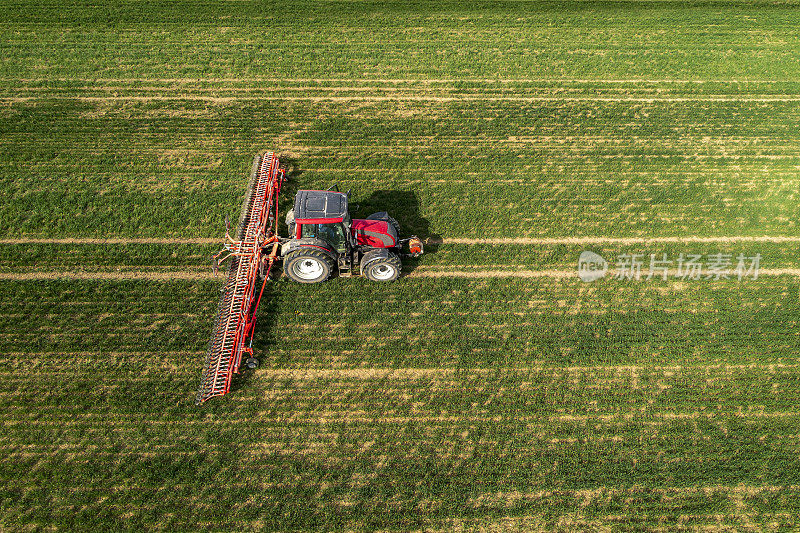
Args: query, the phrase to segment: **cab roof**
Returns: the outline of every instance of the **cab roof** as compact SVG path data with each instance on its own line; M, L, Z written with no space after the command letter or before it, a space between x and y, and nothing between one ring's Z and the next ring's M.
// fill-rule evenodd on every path
M312 223L333 223L342 222L348 213L348 207L347 194L333 191L299 190L296 195L294 209L295 222L302 224Z

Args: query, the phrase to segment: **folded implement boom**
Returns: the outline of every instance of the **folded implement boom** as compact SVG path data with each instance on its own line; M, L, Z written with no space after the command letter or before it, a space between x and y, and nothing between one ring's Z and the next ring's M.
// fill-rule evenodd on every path
M285 179L285 171L279 167L278 158L270 151L262 156L256 156L249 186L244 201L235 239L230 236L230 227L226 233L226 247L213 258L215 270L219 262L229 260L226 284L222 290L212 336L209 345L200 387L195 400L198 404L229 392L234 372L238 373L243 353L252 354L251 344L257 309L272 267L279 254L279 246L277 206L281 185ZM256 293L259 276L263 277L260 290Z

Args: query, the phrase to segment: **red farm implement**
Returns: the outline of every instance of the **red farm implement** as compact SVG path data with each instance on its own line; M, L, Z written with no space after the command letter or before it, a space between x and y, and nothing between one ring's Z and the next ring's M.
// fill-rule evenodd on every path
M400 274L402 257L417 257L423 253L422 241L416 235L401 240L399 223L385 212L374 213L365 219L351 219L348 206L349 194L333 190L301 190L297 192L293 208L288 211L285 221L290 237L280 238L278 230L278 196L286 175L275 155L269 152L254 161L250 183L245 196L235 239L230 236L230 227L227 223L225 248L212 258L215 272L220 262L229 260L227 279L222 291L199 390L196 399L198 404L229 392L234 374L238 373L244 353L248 355L247 366L253 368L258 364L253 356L252 342L257 310L275 261L283 260L283 271L290 280L302 283L318 283L329 279L336 269L341 277L351 276L354 271L373 281L394 281Z
M257 311L268 277L279 251L277 204L281 186L285 178L285 171L279 167L278 158L269 151L263 157L257 156L254 162L249 186L242 207L236 238L231 238L229 226L226 232L226 243L224 251L213 258L215 271L219 262L229 259L227 279L221 294L215 323L208 350L200 388L195 402L200 403L213 397L223 395L229 392L233 374L237 373L244 353L252 354L251 346ZM256 295L259 277L263 277L260 289Z

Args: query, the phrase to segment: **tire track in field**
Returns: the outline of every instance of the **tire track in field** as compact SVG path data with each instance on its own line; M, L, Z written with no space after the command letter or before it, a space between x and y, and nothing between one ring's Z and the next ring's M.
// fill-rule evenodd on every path
M672 422L717 421L721 419L756 420L788 420L800 418L800 411L771 412L767 411L730 411L722 413L697 411L687 412L662 412L650 414L647 420L641 420L641 414L636 412L616 413L600 413L584 415L565 414L547 415L467 415L463 414L443 415L407 415L369 416L360 411L331 411L312 412L310 416L296 412L282 416L258 416L258 422L262 424L273 424L279 426L287 424L320 425L336 425L344 423L375 424L388 425L416 423L448 425L469 422L473 423L526 424L536 427L540 425L544 427L557 423L576 423L603 422L610 425L622 426L635 422L647 427L663 427ZM42 427L75 426L81 424L80 420L15 419L4 422L8 426L27 425ZM183 423L190 426L209 424L207 420L188 420ZM162 425L175 424L172 420L150 420L151 424ZM244 402L250 398L240 398Z
M428 269L424 267L419 267L402 277L409 278L544 278L561 279L578 278L578 269L572 270L491 270L469 271L453 271ZM759 269L758 276L776 276L787 275L800 277L800 268L793 269L786 268L782 269ZM684 278L677 278L677 270L668 270L668 281L683 282L688 280ZM647 273L643 267L640 280L646 280ZM736 275L729 275L727 279L735 279ZM653 278L659 278L662 274L658 272ZM706 280L706 274L701 277ZM614 278L610 274L607 278ZM744 279L752 279L750 276Z
M51 280L111 280L115 281L128 280L161 281L218 279L221 281L225 279L223 275L216 275L212 272L192 271L177 271L163 272L141 271L115 271L93 272L70 272L12 272L0 273L0 281Z
M487 238L453 238L427 239L426 244L464 244L468 245L479 244L506 245L548 245L591 244L619 244L623 245L640 244L681 243L724 243L753 242L776 243L800 243L800 236L678 236L656 237L620 237L598 236L584 236L582 237L551 237Z
M286 101L335 102L357 101L372 102L399 101L463 102L577 102L644 103L729 102L741 103L800 102L800 96L794 97L781 96L777 97L734 97L712 96L684 97L591 97L569 96L558 97L540 96L508 96L504 97L494 96L425 96L421 95L371 96L278 96L263 95L244 97L225 96L221 97L191 95L171 96L135 96L15 96L14 97L0 96L0 102L18 103L43 99L54 100L96 102L115 102L138 101L142 102L161 101L201 101L213 103L230 103L244 101L263 101L267 100Z
M716 421L723 419L754 420L788 420L800 418L800 411L727 411L723 413L698 411L668 411L649 414L647 420L642 420L639 412L624 412L581 414L504 415L500 414L475 415L455 414L425 415L365 415L363 411L335 410L314 412L305 411L308 415L297 412L288 413L284 416L258 416L258 422L265 425L272 424L279 426L290 424L317 425L329 425L345 423L374 424L400 424L419 423L430 424L485 423L516 424L523 423L532 426L549 426L555 423L576 423L603 422L610 425L624 426L634 422L649 427L663 427L671 422ZM38 427L65 427L81 425L84 421L79 418L71 417L67 419L21 419L7 420L3 423L10 427L23 425ZM193 426L224 423L224 421L186 420L182 424ZM164 425L175 424L174 420L149 420L149 424ZM242 397L240 401L247 402L252 397ZM6 393L7 397L19 393ZM83 415L84 420L92 415Z
M255 373L261 377L279 379L292 379L312 381L321 379L376 380L389 378L411 380L450 377L456 378L466 375L497 375L539 373L568 373L572 374L599 373L627 376L641 373L647 375L662 374L667 377L701 371L706 378L712 374L726 375L735 371L759 371L772 374L778 371L800 369L800 363L772 363L750 362L738 364L723 363L693 364L651 365L620 364L616 365L575 365L569 366L545 365L493 367L363 367L353 368L307 367L259 368ZM126 365L133 361L150 363L147 368L177 367L176 363L165 358L185 356L203 356L207 350L126 351L44 351L31 352L6 352L0 359L0 365L6 365L16 372L20 366L30 370L44 369L49 371L62 365L65 369L73 370L96 365ZM194 366L193 362L185 362L186 366Z
M560 279L573 278L577 277L577 270L481 270L477 271L437 270L429 270L423 267L417 267L415 270L403 276L405 278L478 278L482 279L489 278L547 278Z
M522 367L506 367L501 370L488 367L456 368L351 368L337 369L315 368L266 368L257 370L257 374L268 378L306 380L331 379L371 380L388 379L405 379L410 380L448 377L458 377L464 375L489 375L516 373L521 374L547 372L585 373L592 372L612 372L626 376L639 373L657 374L664 373L669 377L673 374L701 370L707 372L713 369L719 369L721 374L738 370L761 370L773 372L782 369L796 369L800 365L777 363L769 364L750 363L737 365L703 365L689 366L679 365L669 366L657 365L651 366L627 365L571 366L566 367L546 366L542 365Z
M423 89L414 84L395 86L373 85L352 85L332 84L327 86L301 85L265 86L185 87L178 85L167 86L85 85L82 92L93 91L95 95L51 93L53 87L15 87L16 94L6 96L2 98L74 98L78 99L149 98L267 98L287 99L292 98L375 98L404 99L417 98L434 99L443 98L466 99L502 99L537 98L565 100L574 99L596 100L601 99L632 99L645 98L655 100L683 99L687 100L708 99L734 99L742 100L765 99L772 100L798 98L797 93L738 93L734 94L718 93L695 94L667 93L656 96L650 91L636 94L647 87L627 87L628 93L623 93L617 89L605 89L609 94L580 94L581 86L566 87L573 93L564 95L549 95L564 86L536 86L499 88L491 87L458 88L454 86L428 87ZM420 90L437 91L430 94L420 94ZM499 92L485 94L487 90L499 89ZM180 95L168 94L183 89ZM117 94L121 91L128 91L135 94ZM361 94L340 94L351 92Z
M202 78L176 77L148 77L143 80L164 83L225 83L236 82L241 83L251 81L255 82L316 83L350 83L354 82L371 83L415 83L424 84L447 83L488 83L492 84L503 83L573 83L606 84L667 83L697 85L709 83L716 84L769 84L786 83L786 80L716 79L686 79L656 78L646 79L632 78L628 79L588 78L547 78L543 77L503 78L483 78L479 77L467 78L360 78L263 77L256 76L231 78L220 77ZM84 81L93 84L106 82L117 83L141 82L143 78L112 77L108 78L57 77L37 78L22 78L10 77L0 77L0 81L34 82L51 81L73 82Z
M129 271L98 271L92 272L72 271L48 271L6 272L0 273L0 281L51 280L109 280L113 281L130 280L158 281L193 280L225 280L224 275L196 270L190 271L151 271L131 270ZM425 267L417 267L414 271L404 274L401 278L468 278L477 279L500 278L521 278L532 279L536 278L565 279L577 278L578 270L486 270L470 271L429 269ZM760 269L758 276L779 276L786 275L800 277L800 268L786 268L782 269ZM686 282L686 279L675 277L676 271L672 270L668 272L669 282ZM639 281L644 281L647 275L643 272ZM729 275L728 279L736 279L735 275ZM748 276L744 279L753 279ZM655 278L660 277L660 272Z

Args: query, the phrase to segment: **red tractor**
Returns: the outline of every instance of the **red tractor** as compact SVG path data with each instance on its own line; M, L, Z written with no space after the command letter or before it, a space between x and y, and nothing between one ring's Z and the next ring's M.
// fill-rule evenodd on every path
M374 213L365 219L350 219L347 194L332 190L322 191L302 190L297 193L294 206L285 219L291 236L285 238L279 236L278 199L286 174L275 154L268 152L262 156L256 156L234 239L227 224L225 249L213 256L212 266L216 273L220 262L228 260L227 280L222 289L196 402L200 403L229 392L233 375L238 373L244 356L247 367L254 368L258 363L253 355L252 342L257 310L273 265L282 259L284 272L293 280L304 283L315 283L327 280L336 266L341 276L350 276L355 269L372 281L393 281L399 276L402 256L417 257L423 253L422 241L416 236L400 239L398 223L385 212Z
M335 265L341 276L350 276L355 269L371 281L393 281L400 275L402 256L417 257L423 253L422 241L416 236L400 239L398 222L385 212L374 213L365 219L351 219L348 209L348 194L329 189L325 191L301 190L296 195L293 209L287 213L286 222L291 237L281 244L280 256L283 260L283 272L292 280L303 283L313 283L325 281L331 276Z

